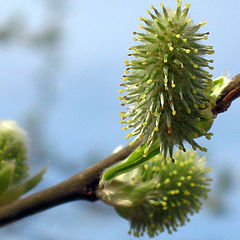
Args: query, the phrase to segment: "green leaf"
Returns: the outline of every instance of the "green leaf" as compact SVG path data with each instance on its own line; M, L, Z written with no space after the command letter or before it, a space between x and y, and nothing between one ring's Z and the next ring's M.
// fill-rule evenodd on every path
M47 166L37 174L34 176L19 183L15 185L10 186L0 197L0 206L4 205L13 201L17 199L22 195L30 190L38 184L41 180L43 175L46 171L47 170Z
M37 174L24 182L25 191L23 192L25 193L29 191L37 185L42 179L42 177L46 171L48 167L48 165L46 165L43 170L42 170Z
M102 180L104 181L108 181L121 174L127 172L143 163L147 161L156 155L160 152L159 144L158 142L154 144L153 145L148 151L147 154L145 153L144 152L146 148L146 145L138 147L127 159L126 161L122 162L119 163L108 169L104 172ZM143 155L146 154L145 156Z
M2 194L11 184L13 179L13 175L15 167L15 165L12 161L12 163L9 163L4 166L3 167L0 172L0 194Z

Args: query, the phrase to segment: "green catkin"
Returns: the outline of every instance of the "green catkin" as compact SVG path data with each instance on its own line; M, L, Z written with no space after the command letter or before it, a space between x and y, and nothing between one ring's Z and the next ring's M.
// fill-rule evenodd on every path
M0 206L5 205L17 199L22 195L30 190L37 185L40 181L47 168L46 167L34 176L30 177L28 171L29 167L28 167L27 136L24 130L19 127L16 122L9 120L1 120L0 123Z
M164 165L164 156L159 154L152 158L147 162L139 166L132 170L118 176L107 182L101 182L97 195L105 202L113 206L119 215L130 221L130 232L135 236L141 236L146 232L151 238L164 231L171 233L177 230L178 227L183 225L189 220L188 216L200 210L202 204L201 200L207 198L209 190L209 186L211 179L206 176L210 169L205 167L205 159L197 156L195 152L189 151L184 152L178 151L174 154L175 163Z
M127 139L135 135L135 139L129 144L132 144L139 139L149 148L154 141L159 141L160 152L167 156L168 153L172 159L173 146L177 145L181 149L185 150L183 142L187 142L191 144L193 149L199 148L200 150L204 149L193 140L193 139L203 135L208 139L209 135L208 131L211 126L214 117L211 111L213 100L211 97L212 77L207 70L214 68L209 65L213 61L203 58L206 54L210 55L214 53L211 46L205 45L201 42L207 38L209 33L199 33L198 31L201 26L206 24L207 21L194 25L187 14L190 6L188 3L182 10L180 0L178 0L177 9L167 9L161 3L162 14L152 5L151 10L146 12L150 15L150 19L140 17L140 20L144 23L139 25L144 32L138 33L134 32L134 40L142 43L130 48L133 60L126 60L127 69L124 73L122 86L125 87L118 92L125 94L118 99L124 100L121 105L123 106L127 105L127 111L121 113L122 123L127 125L123 129L133 129L126 137Z
M20 128L18 126L14 121L6 120L4 121L0 121L0 171L5 165L9 163L14 162L15 167L14 171L13 180L12 184L15 184L24 179L28 176L28 161L27 150L26 139L27 137L25 132Z

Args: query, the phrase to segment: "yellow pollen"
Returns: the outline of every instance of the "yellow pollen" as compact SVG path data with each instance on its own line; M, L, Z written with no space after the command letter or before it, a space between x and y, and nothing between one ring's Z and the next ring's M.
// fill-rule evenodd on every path
M153 9L154 9L154 5L151 5L150 8Z
M188 55L191 51L190 49L185 49L185 51Z
M167 203L163 201L162 200L161 205L165 207L166 205L167 207Z
M192 20L193 19L189 19L188 18L187 23L190 23Z
M175 88L176 84L175 86L175 83L172 83L171 86L173 88Z
M193 64L193 67L197 69L199 67L198 64Z
M180 38L181 36L182 35L178 34L177 33L176 38Z
M156 24L158 21L158 19L155 18L154 21Z
M175 116L176 115L176 111L174 111L176 110L172 111L172 115Z
M149 165L148 164L144 164L144 168L146 171L149 167Z
M181 145L180 144L178 148L180 149L178 150L183 150L183 146Z
M175 169L173 172L173 175L177 175L177 171Z
M124 89L119 89L118 91L119 93L123 93L124 91Z
M134 42L135 41L139 40L137 38L133 38Z
M126 81L127 79L127 77L123 77L122 80L122 81Z
M147 62L143 62L140 64L145 65L147 64Z
M147 154L149 150L150 149L146 148L144 150L144 154Z
M200 23L200 25L204 25L208 22L206 21L204 21Z
M120 115L121 118L125 118L125 113L123 112L121 112Z
M141 22L143 19L143 17L140 16L139 19Z
M164 79L164 83L167 83L168 82L168 78L166 76Z
M128 139L132 136L132 133L130 133L126 135L125 138Z
M213 49L213 47L211 46L205 46L206 49Z
M169 50L172 51L175 49L171 46L170 48L169 46Z
M148 13L146 14L150 14L150 11L149 10L145 11Z
M149 51L145 54L147 55L151 55L151 52Z
M123 129L121 130L126 130L130 127L127 126L125 126L121 128Z
M194 51L193 49L194 53L198 53L198 49L194 49Z
M151 84L152 83L152 79L150 79L146 82L149 84Z
M158 113L156 112L155 111L153 115L156 117L158 116Z
M142 125L145 126L147 125L147 121L145 121L145 123L144 121Z
M143 29L144 27L141 23L139 26L140 29Z
M133 141L129 142L129 145L132 146L135 142L136 141Z
M206 54L209 54L210 55L215 53L215 51L213 50L211 51L210 51Z
M158 38L158 34L154 34L154 38Z
M194 89L192 90L193 94L196 94L198 92L196 91L198 90Z
M184 40L182 41L186 43L187 41L187 39L186 38L181 39Z
M166 184L168 184L170 181L170 179L168 178L163 182Z
M156 127L155 126L154 131L159 131L159 129L160 128Z
M185 6L187 8L188 8L192 5L190 3L186 3Z

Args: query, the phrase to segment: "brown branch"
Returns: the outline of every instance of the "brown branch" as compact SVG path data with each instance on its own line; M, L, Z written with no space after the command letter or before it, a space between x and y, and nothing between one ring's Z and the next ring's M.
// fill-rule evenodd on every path
M95 201L98 199L95 192L99 182L99 179L104 169L117 162L125 158L140 144L136 142L133 146L128 146L104 159L92 166L83 171L60 183L51 187L21 199L15 201L4 206L0 207L0 227L23 218L58 205L64 203L76 200L81 200Z
M0 227L23 218L58 205L66 202L83 199L81 200L95 201L98 199L96 195L96 189L98 185L100 177L104 169L117 162L127 157L140 143L139 141L132 146L128 146L116 153L106 158L83 171L60 183L54 186L33 194L29 196L15 201L0 208ZM233 100L240 96L240 73L231 80L229 84L222 92L216 100L216 104L212 110L212 112L216 115L227 110L231 104Z
M226 111L230 106L233 100L234 100L240 96L240 74L239 74L235 76L223 90L216 100L216 104L212 110L213 114L217 115L218 114Z

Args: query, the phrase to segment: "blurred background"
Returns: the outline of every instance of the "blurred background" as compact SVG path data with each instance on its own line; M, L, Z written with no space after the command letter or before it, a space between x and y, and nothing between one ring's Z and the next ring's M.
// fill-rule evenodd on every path
M110 154L114 148L121 144L126 145L125 134L121 129L119 113L122 109L117 98L119 86L124 69L123 61L127 58L129 46L133 45L132 32L139 28L139 16L146 16L146 11L152 3L159 9L160 2L156 0L89 1L65 0L14 0L8 1L0 0L0 118L15 120L28 131L29 137L31 171L35 173L49 162L49 168L42 181L34 191L51 186L82 170ZM220 114L215 121L211 131L214 135L211 141L199 139L200 143L208 147L207 159L212 171L211 176L214 180L209 200L205 202L204 207L200 213L191 217L191 221L172 235L162 234L157 239L212 240L239 239L240 215L240 189L239 185L240 159L240 131L239 120L240 98L232 104L227 113ZM127 234L129 223L118 216L111 207L100 202L92 203L80 201L62 205L30 217L0 229L0 238L6 240L53 240L136 239ZM208 24L203 28L211 33L207 44L213 45L216 52L214 56L214 78L225 73L231 78L240 72L239 60L240 56L239 44L240 34L239 30L240 20L240 0L225 0L191 0L190 15L196 23L207 20ZM176 0L164 0L165 6L176 7ZM143 239L149 239L146 235Z

